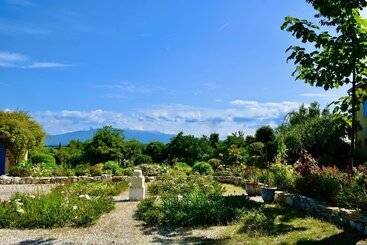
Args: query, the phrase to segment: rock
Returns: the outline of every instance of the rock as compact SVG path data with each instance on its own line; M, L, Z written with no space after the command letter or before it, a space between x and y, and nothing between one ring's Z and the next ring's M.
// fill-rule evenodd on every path
M139 201L144 199L145 197L145 187L144 182L145 184L145 178L142 173L142 170L134 170L133 176L131 178L131 184L129 192L129 200L132 201Z
M25 184L33 184L33 177L23 177L24 183Z
M112 175L104 174L101 175L101 180L108 181L112 181Z
M278 202L283 202L283 201L285 197L285 193L282 191L275 191L275 201Z

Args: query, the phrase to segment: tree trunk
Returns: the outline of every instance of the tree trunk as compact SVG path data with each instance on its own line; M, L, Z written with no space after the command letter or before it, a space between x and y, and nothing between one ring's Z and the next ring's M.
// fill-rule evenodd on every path
M351 167L353 168L355 160L356 139L356 98L356 77L355 79L356 73L354 68L353 72L352 91L352 126L351 145Z

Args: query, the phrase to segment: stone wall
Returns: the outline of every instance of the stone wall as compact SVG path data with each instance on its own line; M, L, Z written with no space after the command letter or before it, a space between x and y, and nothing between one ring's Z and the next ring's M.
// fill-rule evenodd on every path
M106 175L90 177L88 176L81 176L59 177L11 177L3 175L4 176L0 176L0 185L13 184L61 184L72 183L82 181L109 181L116 182L123 181L130 182L131 176L116 176ZM146 183L155 179L155 177L146 177Z
M359 210L342 208L329 206L324 203L311 198L295 194L283 193L277 196L277 201L282 202L291 207L304 211L308 214L312 216L317 217L341 226L350 228L366 235L367 235L367 218L366 214L361 213Z
M215 180L221 183L236 185L236 186L240 186L244 187L246 183L246 180L240 177L230 176L213 176Z

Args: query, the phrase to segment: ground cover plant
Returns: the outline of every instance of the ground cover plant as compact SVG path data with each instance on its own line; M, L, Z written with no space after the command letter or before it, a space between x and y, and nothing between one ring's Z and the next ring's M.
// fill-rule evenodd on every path
M57 186L47 193L23 194L17 193L8 201L4 201L0 203L0 228L49 228L69 226L86 226L92 224L104 213L111 211L114 207L112 196L116 195L128 187L127 183L97 182L87 183L82 182L72 184Z
M141 202L138 206L137 217L150 225L170 227L195 226L203 226L219 224L227 224L240 215L243 209L256 206L257 204L247 200L244 196L223 196L224 192L224 188L210 176L205 176L195 173L190 174L181 170L171 170L156 182L151 184L149 190L152 196Z
M221 234L222 239L224 244L243 244L244 241L249 244L337 244L354 244L363 239L362 236L352 231L346 231L330 223L314 218L308 216L296 210L276 205L266 205L258 209L250 210L243 213L237 222L227 227Z

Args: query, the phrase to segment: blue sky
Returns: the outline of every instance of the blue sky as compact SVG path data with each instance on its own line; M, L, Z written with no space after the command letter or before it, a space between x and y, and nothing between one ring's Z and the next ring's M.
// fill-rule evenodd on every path
M294 66L286 63L285 49L296 42L289 34L280 30L280 26L285 16L290 15L309 19L314 11L302 0L204 0L200 1L194 0L111 0L107 1L91 0L38 1L32 0L0 0L0 109L21 109L30 112L45 128L47 132L53 134L98 127L109 124L118 127L174 133L181 131L197 135L219 132L224 136L239 129L250 135L259 125L268 124L275 126L281 122L285 114L303 103L319 100L323 105L340 95L343 91L324 93L322 89L312 88L300 81L295 81L290 75Z

